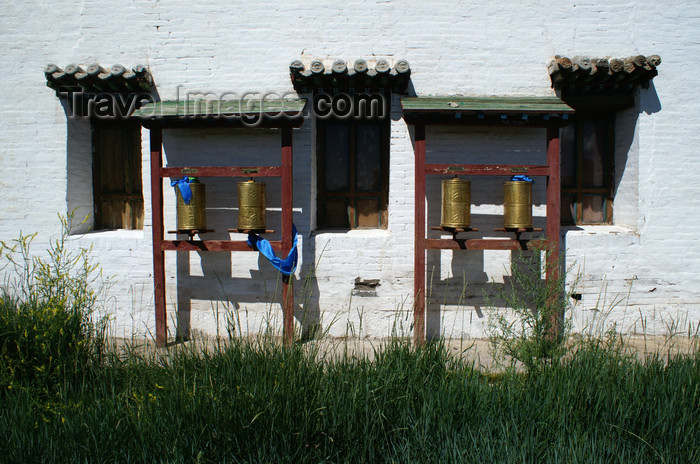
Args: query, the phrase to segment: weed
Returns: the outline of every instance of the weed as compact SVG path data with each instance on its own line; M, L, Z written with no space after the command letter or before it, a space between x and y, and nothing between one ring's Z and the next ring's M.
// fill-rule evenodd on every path
M569 300L564 297L566 274L560 270L562 264L549 260L549 250L536 250L531 252L522 252L515 257L511 266L511 281L493 296L485 297L493 309L489 314L488 333L495 359L501 363L520 363L530 372L539 370L548 364L557 363L564 353L566 348L565 341L570 331L570 323L565 313L570 309ZM503 301L507 310L512 312L513 317L496 307L495 299ZM542 258L543 253L545 258L543 263Z
M47 386L66 376L75 375L103 352L103 337L96 332L104 329L104 325L92 320L100 293L100 272L98 266L91 261L89 249L71 250L67 243L71 229L72 216L65 217L59 216L61 224L61 235L50 242L46 257L31 254L31 243L37 235L22 235L10 243L0 242L0 255L4 258L6 266L13 266L16 277L14 281L6 281L0 290L0 387L9 387L13 385L33 383L37 386Z

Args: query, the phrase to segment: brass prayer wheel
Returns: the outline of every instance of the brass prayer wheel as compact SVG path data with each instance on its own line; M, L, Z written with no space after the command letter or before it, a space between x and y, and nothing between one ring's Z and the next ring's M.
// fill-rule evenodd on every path
M188 204L185 203L181 192L179 186L175 185L175 190L177 199L176 203L177 215L177 230L202 230L206 229L206 208L205 210L206 201L205 184L196 181L188 184L192 192L192 196Z
M470 228L470 214L471 200L470 181L455 178L442 181L442 198L441 221L441 226L449 228Z
M532 228L532 182L524 181L508 181L504 183L504 228Z
M238 182L237 186L238 190L238 201L239 205L238 226L239 230L263 231L266 229L265 206L266 202L265 198L266 184L261 182L255 182L253 179L248 181Z

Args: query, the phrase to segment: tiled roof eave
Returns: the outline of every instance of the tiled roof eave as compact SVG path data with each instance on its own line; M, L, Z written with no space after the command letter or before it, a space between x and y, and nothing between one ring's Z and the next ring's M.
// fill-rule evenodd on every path
M310 61L294 60L290 65L290 77L295 90L299 93L320 92L366 92L389 91L405 95L410 79L411 69L409 63L405 60L398 60L392 63L387 59L380 59L374 60L357 59L350 63L343 60L325 60L315 59Z
M563 92L579 94L614 93L631 91L635 86L645 87L658 74L657 67L661 62L661 58L657 55L651 55L647 56L639 55L626 58L593 58L586 56L575 56L571 58L558 55L548 63L548 70L553 88Z
M114 93L133 93L150 92L154 85L154 80L148 68L142 65L138 65L130 69L118 64L105 68L96 63L85 66L84 68L76 64L70 64L62 68L54 64L49 64L44 68L44 72L48 86L58 92L81 92L89 94Z

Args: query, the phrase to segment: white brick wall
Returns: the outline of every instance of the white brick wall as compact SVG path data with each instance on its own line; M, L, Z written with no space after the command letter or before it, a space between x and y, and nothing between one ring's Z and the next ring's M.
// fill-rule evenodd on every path
M615 226L565 230L566 258L582 271L581 299L574 312L577 329L583 330L604 321L634 331L665 332L670 321L697 324L700 317L700 255L696 250L700 197L696 192L700 139L696 114L700 92L688 66L699 58L700 4L642 0L635 2L465 2L326 2L321 6L301 1L195 5L182 1L154 2L104 1L1 4L3 58L0 68L0 164L3 174L0 240L10 240L21 232L39 232L35 248L40 249L59 231L56 215L76 208L80 217L91 207L89 127L85 122L67 120L58 98L46 87L42 69L46 63L148 64L162 99L172 99L180 92L290 92L288 64L297 57L340 58L373 57L406 58L412 65L412 85L419 94L552 95L545 64L555 54L615 55L658 54L664 59L650 89L639 92L637 107L617 115ZM299 304L333 334L357 333L385 335L397 325L409 327L413 286L413 156L410 129L401 118L398 101L392 102L389 225L386 231L315 232L314 122L310 121L294 133L295 221L299 229L302 260L295 288ZM167 253L168 315L180 310L180 326L210 333L225 329L222 312L236 307L244 330L257 331L268 313L280 324L276 275L268 264L252 253L186 255ZM107 305L116 335L142 335L154 333L148 131L143 131L145 230L90 233L73 237L74 246L93 246L95 257L114 281ZM509 252L429 253L428 260L434 291L428 319L429 334L482 336L487 313L478 300L491 281L504 281ZM191 156L215 165L234 158L241 164L277 159L280 139L275 131L166 131L166 161L178 162ZM478 159L508 158L533 159L543 156L543 134L536 130L464 129L429 129L428 156L449 162L466 152ZM223 232L235 218L234 181L207 179L210 223ZM473 180L475 220L484 231L499 221L500 207L493 202L501 181ZM354 278L380 278L377 296L353 295ZM429 182L429 221L436 223L439 186ZM174 209L170 185L166 185L166 229L174 227ZM270 180L270 206L279 207L277 184ZM465 301L458 306L463 270L468 281ZM273 209L267 218L278 231L279 212ZM536 186L536 198L543 198L542 182ZM305 278L316 261L315 278ZM606 310L620 295L622 302Z

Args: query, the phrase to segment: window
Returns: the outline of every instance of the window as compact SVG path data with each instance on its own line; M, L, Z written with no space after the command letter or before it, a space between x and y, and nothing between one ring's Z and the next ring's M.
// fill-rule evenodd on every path
M318 201L317 216L319 229L344 229L387 228L387 222L389 147L389 118L381 119L331 119L318 121L317 141L318 169Z
M141 155L141 130L138 124L120 121L106 121L92 120L92 146L94 215L95 229L143 229L144 205L142 190Z
M565 225L604 224L612 224L613 208L612 190L614 170L614 114L602 113L583 113L575 116L572 122L561 130L561 223Z

